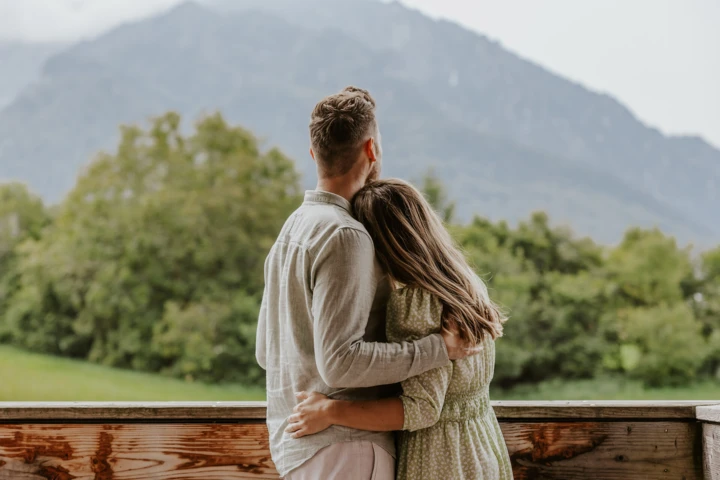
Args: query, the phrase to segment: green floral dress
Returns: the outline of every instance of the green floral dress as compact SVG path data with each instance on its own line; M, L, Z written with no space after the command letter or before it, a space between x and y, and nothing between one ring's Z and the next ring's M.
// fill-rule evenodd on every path
M489 403L488 390L493 374L495 358L494 340L488 338L483 342L484 352L411 378L402 383L405 420L403 431L399 434L397 480L508 480L513 478L510 460L498 422ZM387 322L388 341L414 340L441 331L442 305L436 297L422 289L404 288L394 291L389 300Z

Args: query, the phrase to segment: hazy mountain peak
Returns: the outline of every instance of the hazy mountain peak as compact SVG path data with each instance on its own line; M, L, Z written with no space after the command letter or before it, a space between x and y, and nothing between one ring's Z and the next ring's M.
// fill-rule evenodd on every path
M461 219L476 214L515 221L538 209L601 240L612 241L629 225L656 225L685 239L720 238L716 191L720 183L720 152L694 138L668 138L639 122L621 103L609 96L591 92L503 49L496 43L452 23L430 19L397 3L386 4L368 0L321 0L276 2L252 1L231 2L235 14L222 13L189 1L156 17L122 26L50 58L39 86L19 97L0 116L0 178L23 178L48 199L56 200L72 186L77 169L101 148L113 148L119 123L136 123L170 109L181 112L189 122L205 111L221 110L231 122L242 124L297 159L299 168L311 178L313 165L307 157L307 125L309 112L318 99L351 83L368 88L378 100L386 152L386 174L415 180L429 167L434 165L458 202Z
M171 14L197 14L208 10L198 2L192 0L188 0L179 4L167 11Z

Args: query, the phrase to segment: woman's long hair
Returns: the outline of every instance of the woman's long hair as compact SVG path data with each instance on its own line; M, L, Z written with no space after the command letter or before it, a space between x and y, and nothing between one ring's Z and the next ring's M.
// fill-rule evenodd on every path
M352 201L355 216L364 225L374 242L376 255L381 265L393 280L404 285L424 289L439 298L443 305L443 328L456 332L472 345L478 345L488 334L493 340L502 335L503 325L506 319L498 307L489 299L486 286L473 272L462 253L453 241L439 217L421 193L408 183L394 178L369 183L356 194Z

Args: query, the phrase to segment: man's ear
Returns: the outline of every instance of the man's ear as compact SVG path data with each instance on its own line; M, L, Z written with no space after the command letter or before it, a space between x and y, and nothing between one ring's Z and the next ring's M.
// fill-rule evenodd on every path
M316 161L314 152L312 148L312 146L309 150L311 156L314 161Z
M371 163L375 163L377 160L377 156L375 150L374 144L374 140L371 136L366 142L364 146L364 149L367 156L370 159Z

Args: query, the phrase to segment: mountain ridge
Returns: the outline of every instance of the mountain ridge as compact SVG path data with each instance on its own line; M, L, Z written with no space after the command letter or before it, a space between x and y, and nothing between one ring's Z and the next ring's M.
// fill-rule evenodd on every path
M26 87L38 79L43 62L54 53L62 49L64 44L51 42L41 43L4 40L0 40L0 65L3 73L0 77L0 110L7 105Z
M713 148L708 142L695 140L692 136L666 137L657 129L644 124L626 107L610 95L592 91L510 51L485 36L449 21L432 19L397 2L383 3L366 0L309 0L301 6L291 2L259 2L255 0L243 0L234 2L214 1L217 8L231 3L234 9L269 9L289 20L323 29L329 24L375 47L401 51L405 64L398 69L425 87L424 92L451 107L449 113L466 123L478 126L478 130L509 138L537 149L591 163L601 163L632 184L667 203L678 204L691 217L698 211L720 224L720 217L715 206L720 198L713 184L706 185L706 178L720 178L720 150ZM457 86L447 89L448 75L454 70ZM683 184L684 195L679 197L674 188L679 183ZM678 143L684 144L682 153L674 152ZM695 170L685 169L685 163L691 163ZM462 78L471 78L474 82L464 82Z
M633 184L598 165L529 145L495 132L472 128L462 115L453 119L425 86L397 71L404 53L385 49L374 49L355 36L343 34L343 29L305 28L267 11L221 14L198 4L186 3L160 16L121 26L92 40L81 42L48 59L42 71L42 81L0 113L0 175L24 179L51 200L57 200L72 184L75 173L98 150L112 148L119 123L134 123L169 109L179 110L188 119L220 108L232 122L240 123L289 153L310 182L313 167L307 156L307 119L316 100L351 83L368 87L378 100L380 120L385 140L387 174L415 178L434 165L457 199L462 219L476 214L516 221L536 209L545 209L554 218L605 241L615 241L628 225L657 225L683 239L719 238L718 232L663 201L636 189ZM47 132L43 138L28 137L27 131Z

